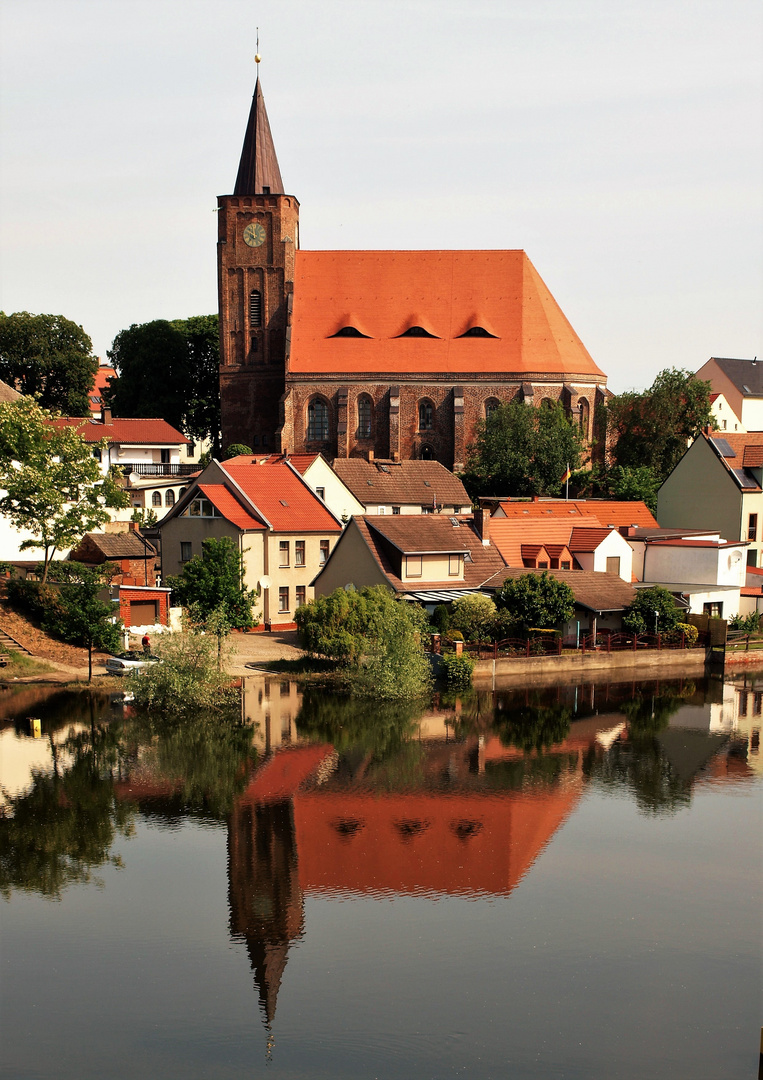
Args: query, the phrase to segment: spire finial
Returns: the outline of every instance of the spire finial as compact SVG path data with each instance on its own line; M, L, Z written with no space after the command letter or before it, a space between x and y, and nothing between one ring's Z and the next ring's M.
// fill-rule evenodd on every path
M256 51L254 59L256 64L259 64L261 61L261 57L259 51L259 29L257 26L256 31Z

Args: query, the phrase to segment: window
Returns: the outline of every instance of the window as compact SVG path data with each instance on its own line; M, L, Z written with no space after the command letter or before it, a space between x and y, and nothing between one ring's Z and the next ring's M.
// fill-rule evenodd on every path
M252 290L249 299L249 314L251 327L260 327L262 320L262 298L259 290Z
M290 552L289 550L290 546L289 541L280 541L279 546L279 565L282 567L288 567L290 564Z
M561 569L564 570L569 570L571 569L571 565L570 561L564 559L561 563Z
M181 516L206 518L213 517L221 517L220 513L217 509L208 499L199 497L191 501L187 508L182 512Z
M195 445L192 441L186 444L185 452L186 450L186 457L191 458L194 456L195 449Z
M152 494L152 507L161 507L162 503L161 491L154 491Z
M160 462L166 464L170 463L170 449L160 449Z
M378 514L382 516L386 514L386 507L384 506L378 506L377 510Z
M408 555L406 558L406 577L422 577L422 555Z
M753 541L757 541L757 529L758 515L751 513L748 519L748 530L747 539Z
M281 586L279 589L279 612L281 613L289 611L289 590L288 586Z
M181 552L180 559L181 563L185 563L191 560L192 556L192 546L191 542L181 542L180 545Z
M549 569L549 564L547 560L542 560L537 562L537 569Z
M721 422L722 426L722 430L727 430L727 422L724 418Z
M748 691L741 691L739 695L739 716L743 717L747 716L748 708Z
M499 408L500 402L495 398L490 398L485 401L485 418L488 419L492 413L493 413Z
M307 441L326 441L329 435L328 408L327 404L323 401L317 399L308 404L308 414L307 437Z
M421 508L421 514L433 514L433 505L423 505Z
M420 456L421 460L434 460L435 456L433 448L426 444L421 447Z
M712 602L703 604L703 613L712 617L722 617L723 606L723 602Z
M419 404L419 431L431 430L433 426L433 406L431 401L424 399Z
M295 566L305 566L305 540L297 540L295 543Z
M319 562L321 565L325 564L328 559L329 553L329 540L320 540L320 553Z
M325 488L321 487L316 487L316 495L321 499L325 501Z
M330 336L334 337L368 338L368 335L364 334L355 327L350 325L346 325L338 330L335 334Z
M296 587L296 598L295 602L297 608L305 604L306 602L306 586L302 585Z
M258 353L258 348L259 344L257 336L252 336L250 340L250 350L252 354Z
M168 489L165 493L165 506L170 507L175 504L175 495L174 490Z
M358 427L357 432L358 438L366 439L371 437L372 409L371 399L367 396L363 396L358 399L357 412L358 410Z
M754 549L748 549L747 554L747 566L756 567L757 565L757 551Z
M459 337L475 337L492 338L496 336L487 331L484 327L478 326L472 326Z
M606 562L606 572L608 573L615 574L619 576L620 572L620 557L607 557Z
M96 461L101 462L102 460L102 453L101 449L97 448L93 450L93 456Z
M401 510L400 506L393 506L392 509L392 514L395 515L400 515L401 511Z
M590 406L588 400L585 398L580 398L578 404L580 424L581 429L584 435L588 432L590 412Z
M461 567L461 557L457 554L451 554L449 557L449 576L459 576Z
M436 338L436 336L428 331L423 327L418 325L414 325L405 330L402 334L398 335L400 337Z

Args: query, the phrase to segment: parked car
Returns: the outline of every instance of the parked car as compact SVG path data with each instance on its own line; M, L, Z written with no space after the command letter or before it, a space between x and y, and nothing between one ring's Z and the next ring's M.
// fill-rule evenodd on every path
M124 652L116 656L109 657L105 665L108 672L114 675L125 675L133 671L139 671L152 664L161 663L161 658L151 655L147 655L141 651L133 650Z

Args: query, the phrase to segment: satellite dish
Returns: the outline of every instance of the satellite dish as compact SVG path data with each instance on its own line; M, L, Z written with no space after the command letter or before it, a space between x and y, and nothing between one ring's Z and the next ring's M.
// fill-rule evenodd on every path
M356 591L356 586L351 581L344 586L345 590L345 591L350 592Z
M263 590L269 589L271 585L271 578L267 575L265 575L260 578L258 583L260 588Z

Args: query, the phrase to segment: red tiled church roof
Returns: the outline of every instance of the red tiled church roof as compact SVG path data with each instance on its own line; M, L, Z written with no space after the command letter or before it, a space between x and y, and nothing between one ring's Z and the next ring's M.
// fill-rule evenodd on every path
M289 373L379 372L388 375L414 372L491 373L525 373L579 375L602 381L604 377L524 252L520 250L448 251L297 251L296 259ZM420 326L436 337L400 337L413 326ZM344 326L352 326L367 337L334 337ZM467 330L478 326L495 336L463 337Z

